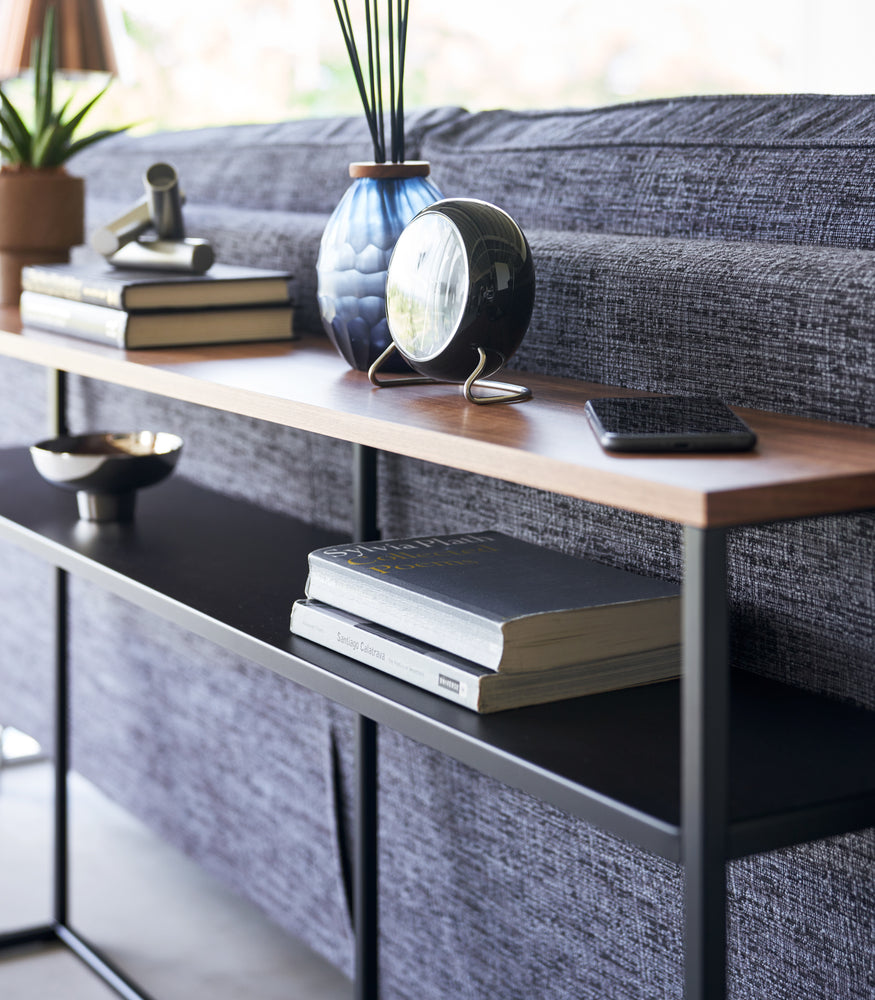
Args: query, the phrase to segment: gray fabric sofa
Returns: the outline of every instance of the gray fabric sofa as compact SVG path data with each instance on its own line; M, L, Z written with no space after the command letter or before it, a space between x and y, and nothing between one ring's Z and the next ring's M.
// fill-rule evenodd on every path
M530 238L539 279L534 317L513 367L657 391L714 392L734 404L875 426L875 97L803 96L690 97L588 110L468 113L454 107L410 115L407 156L431 161L433 179L445 195L483 197L514 214ZM348 973L352 962L347 865L353 720L346 711L78 581L73 581L74 767ZM384 998L662 1000L682 995L682 873L677 867L391 732L381 730L381 983ZM74 167L87 178L89 227L138 198L143 167L160 158L176 164L187 194L187 229L212 240L221 260L292 269L300 331L319 331L314 268L321 228L348 183L345 164L368 156L367 134L360 119L336 119L113 139L81 155ZM875 710L874 515L862 512L734 531L729 542L734 665ZM732 1000L870 1000L875 994L875 833L869 830L730 864L729 982ZM185 435L187 447L178 475L343 532L351 521L346 444L75 378L72 388L72 429L160 425ZM680 574L679 532L673 525L386 454L380 460L382 533L387 536L491 527L602 561L677 580ZM6 545L0 560L0 722L13 722L45 739L50 640L45 623L48 570ZM43 434L43 371L0 361L0 441L27 444Z

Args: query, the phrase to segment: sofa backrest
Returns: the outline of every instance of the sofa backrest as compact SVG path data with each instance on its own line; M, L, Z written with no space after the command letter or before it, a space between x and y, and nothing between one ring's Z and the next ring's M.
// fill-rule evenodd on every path
M501 205L519 221L533 245L539 289L531 326L512 366L654 391L717 394L737 404L875 426L875 254L875 97L823 95L740 95L647 101L594 109L533 112L493 111L457 118L429 130L422 145L435 181L447 196L474 196Z
M531 325L513 366L654 391L719 394L732 403L875 426L875 255L875 98L862 96L769 95L681 98L579 110L467 113L457 107L414 112L407 117L408 157L430 160L433 179L445 196L479 197L503 207L519 221L533 244L539 290ZM369 157L370 143L363 115L114 138L77 156L73 168L87 177L90 225L104 221L141 194L141 173L156 159L174 163L188 198L185 214L191 234L212 239L221 260L287 268L295 275L296 327L301 333L321 331L316 295L315 263L324 222L348 186L347 162Z
M647 236L747 240L875 248L875 97L822 95L738 95L689 97L633 103L591 109L536 112L491 111L452 119L427 131L421 152L432 164L433 179L447 196L474 196L506 207L524 227Z
M234 125L176 132L163 132L145 136L122 135L84 151L73 161L72 171L87 178L89 196L108 202L140 199L143 193L142 175L151 162L168 161L176 168L189 205L219 205L229 208L330 214L350 183L348 163L373 159L373 148L363 114L350 117L314 118L267 124ZM407 159L420 159L422 140L427 131L466 114L461 109L449 107L411 112L405 117Z

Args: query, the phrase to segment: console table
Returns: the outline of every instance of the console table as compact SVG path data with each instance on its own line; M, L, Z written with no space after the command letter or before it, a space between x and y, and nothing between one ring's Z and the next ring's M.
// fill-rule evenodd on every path
M374 391L363 374L350 371L325 340L129 352L21 327L16 310L0 310L0 353L48 368L53 389L52 432L65 428L64 373L70 372L353 442L354 538L376 538L376 454L379 449L681 523L684 547L682 680L488 716L478 715L288 633L289 598L303 593L308 550L337 539L308 525L196 487L178 475L140 497L136 522L125 532L78 530L72 498L37 479L25 447L0 452L0 533L56 566L56 674L55 910L53 924L0 935L0 949L32 941L62 940L129 1000L145 996L109 959L69 927L67 911L67 572L77 574L358 712L355 869L356 997L377 1000L376 725L385 725L685 867L685 1000L721 1000L726 994L726 860L875 825L875 714L745 673L729 677L725 534L735 526L875 507L875 430L739 409L760 438L756 452L732 455L613 456L603 453L585 424L582 405L589 396L623 394L616 388L527 374L535 399L519 406L472 408L449 386ZM212 569L219 537L226 585ZM236 601L241 580L252 588L252 600Z

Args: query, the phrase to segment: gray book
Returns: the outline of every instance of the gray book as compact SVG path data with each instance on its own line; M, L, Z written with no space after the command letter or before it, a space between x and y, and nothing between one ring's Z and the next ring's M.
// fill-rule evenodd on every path
M678 585L563 554L492 531L348 544L323 548L310 553L306 595L493 670L523 672L565 666L676 645L680 642L680 590Z
M289 272L217 263L205 274L157 272L151 269L117 268L102 261L94 264L71 263L31 265L22 268L22 288L26 291L126 311L197 309L263 305L288 305L290 301Z
M300 600L293 605L290 630L295 634L346 655L360 662L477 712L488 713L662 681L678 677L680 669L679 646L664 647L611 658L522 673L496 672L352 614L314 600Z
M124 349L183 346L262 341L289 340L293 338L293 309L290 305L202 309L183 309L164 312L144 311L132 312L30 291L23 291L19 302L22 324Z

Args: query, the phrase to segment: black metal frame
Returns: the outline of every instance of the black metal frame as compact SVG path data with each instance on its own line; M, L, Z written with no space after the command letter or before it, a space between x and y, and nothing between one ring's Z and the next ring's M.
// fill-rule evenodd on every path
M44 945L60 944L72 952L101 979L125 1000L154 1000L151 996L134 983L112 960L70 926L69 794L68 781L70 766L70 704L68 572L56 566L54 579L53 610L55 629L53 653L55 690L54 717L53 874L53 910L51 923L0 935L0 951ZM48 414L49 434L56 435L67 433L67 395L66 372L50 369L48 391Z
M725 532L721 529L684 528L682 725L681 826L682 861L685 871L685 1000L723 1000L726 994L726 875L728 810L729 659Z
M353 906L355 938L355 1000L377 1000L379 993L378 970L378 891L377 868L378 832L377 809L377 723L372 719L358 713L356 717L356 732L355 849ZM355 540L364 541L378 539L377 512L377 452L373 449L356 443L353 447L353 484L354 490L353 535Z
M728 854L728 776L729 680L726 530L684 528L681 826L682 861L685 871L685 1000L724 1000L726 993L726 894L725 867ZM69 926L69 808L67 784L69 759L68 571L57 567L54 592L55 648L54 912L51 924L0 934L0 950L57 942L67 947L125 1000L152 999L96 948ZM356 934L355 1000L378 1000L377 722L359 713L356 728L355 855L353 915ZM377 453L373 448L353 444L353 535L360 540L377 539ZM50 430L56 434L66 432L66 379L63 371L50 371L49 392Z

